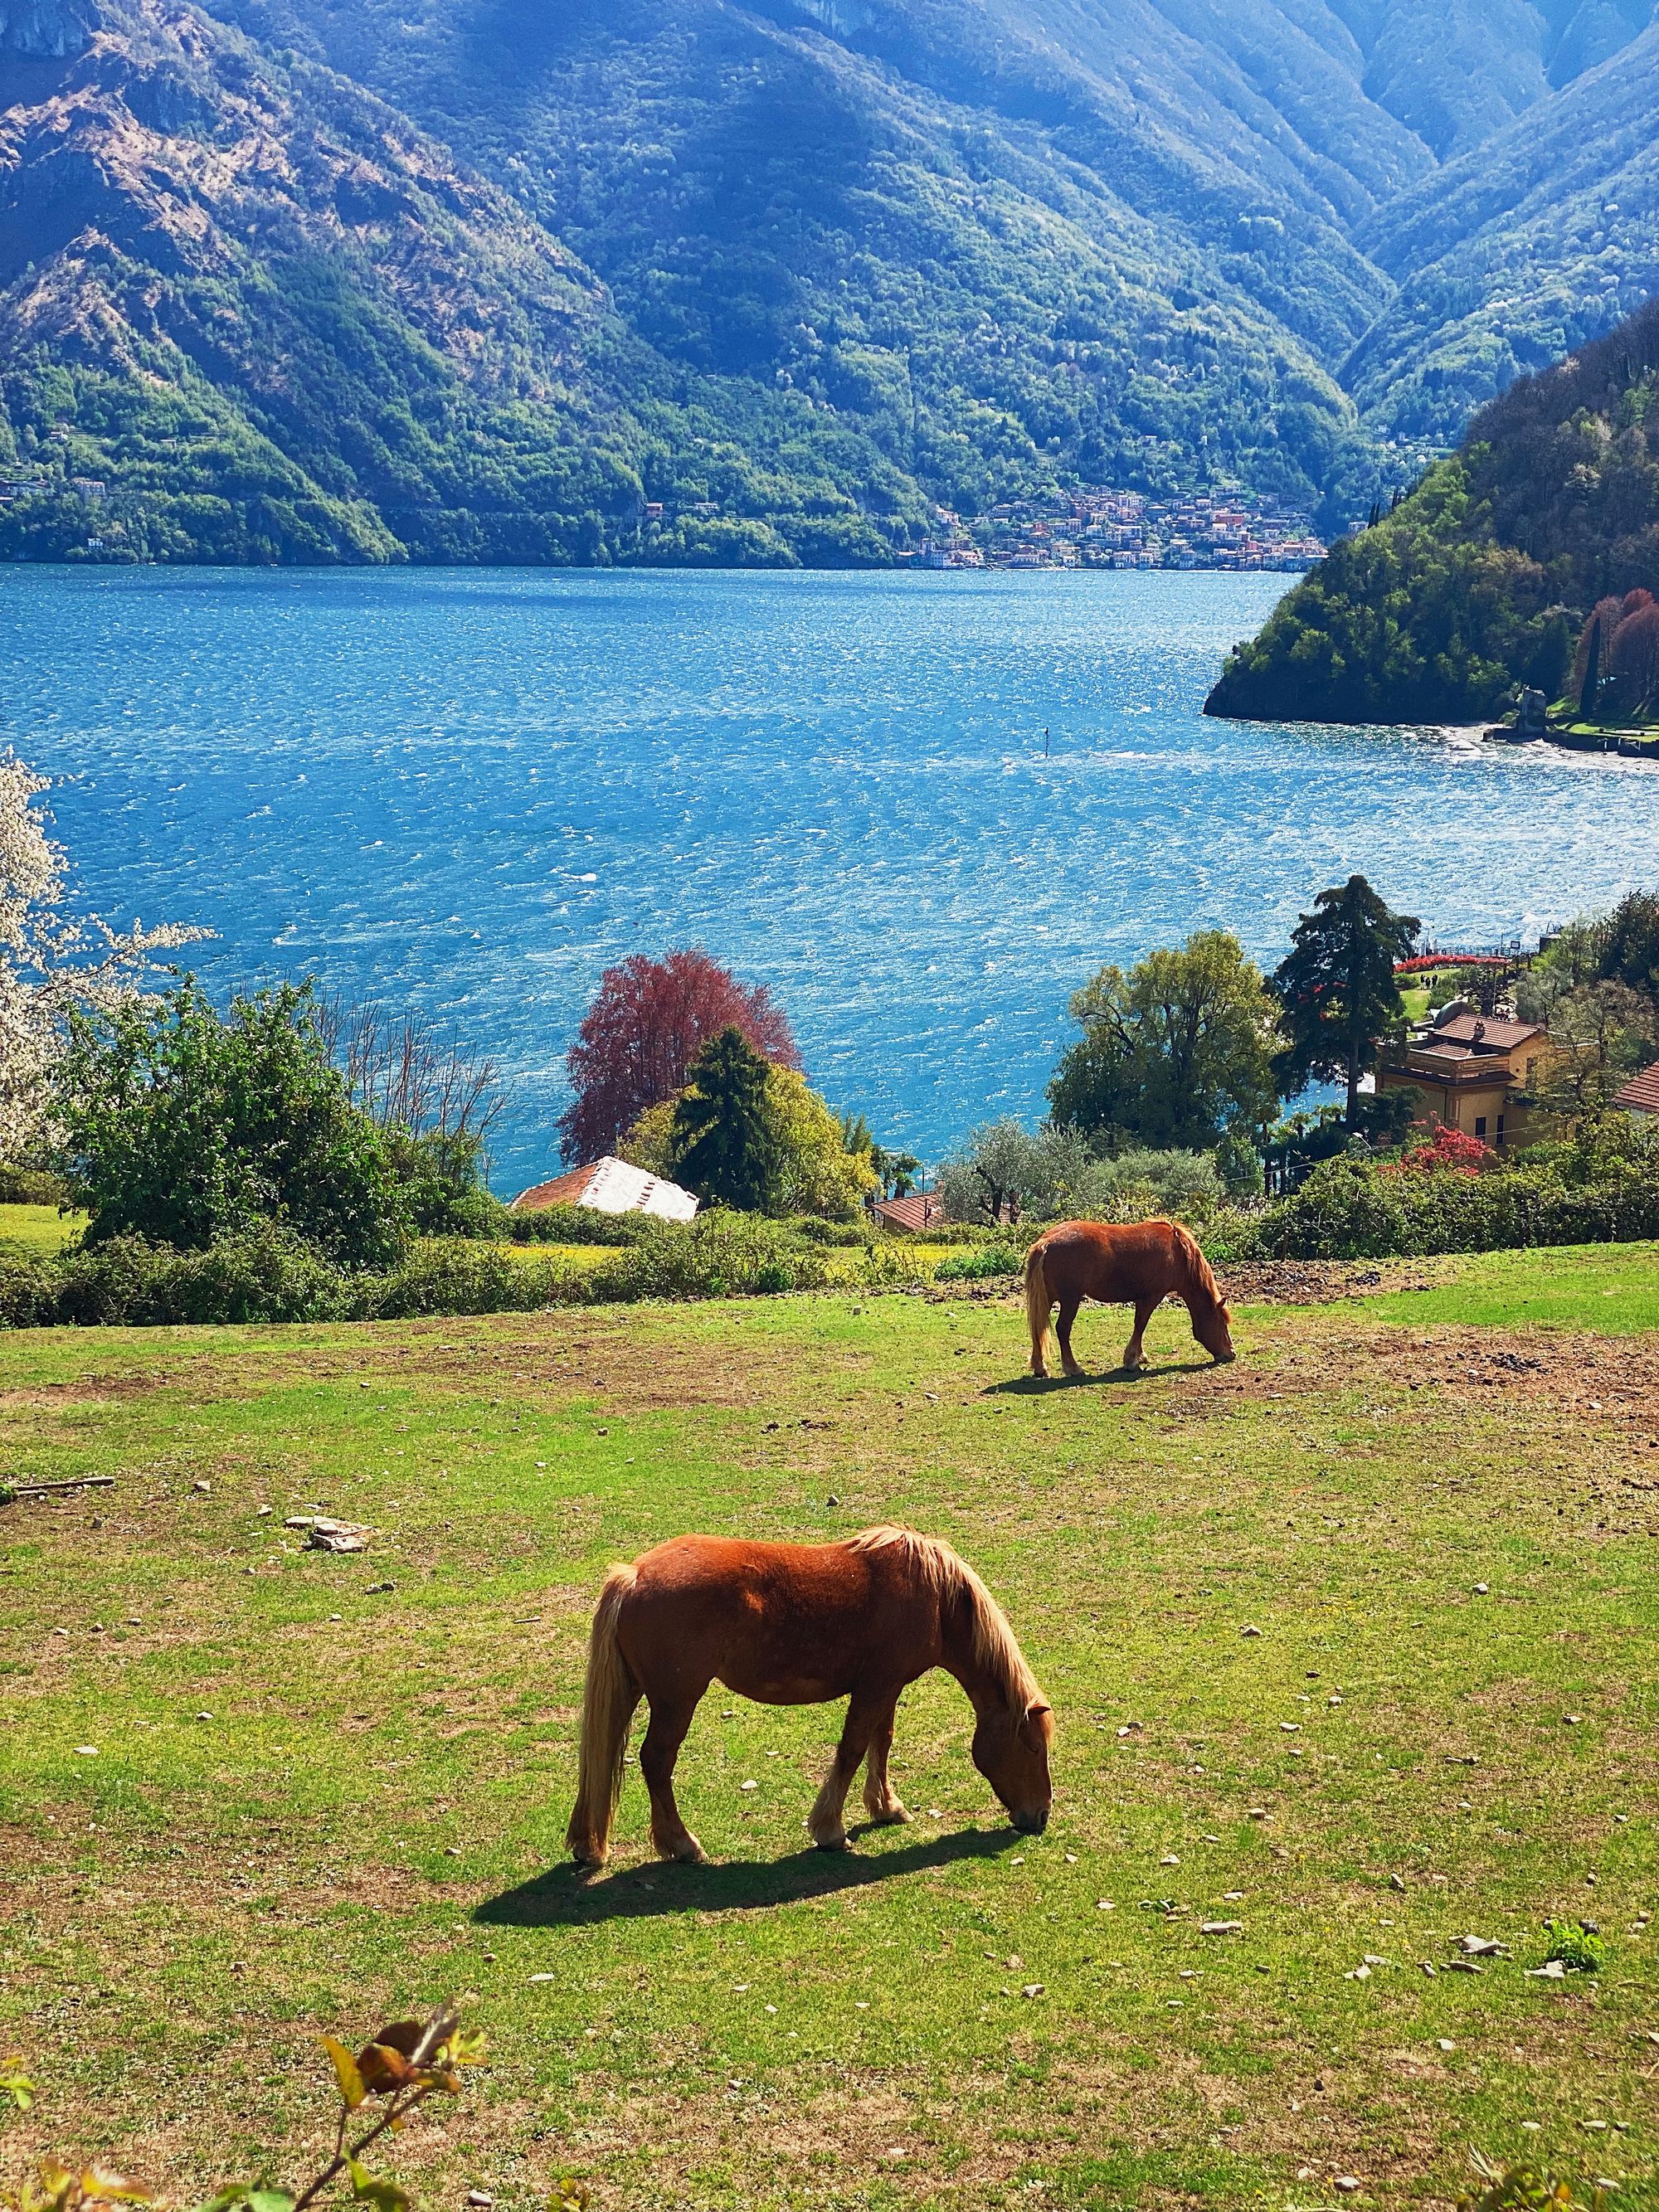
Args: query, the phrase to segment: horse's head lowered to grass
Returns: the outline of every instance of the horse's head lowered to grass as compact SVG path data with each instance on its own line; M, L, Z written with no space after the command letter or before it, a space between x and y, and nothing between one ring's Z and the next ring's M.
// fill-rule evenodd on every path
M1006 1808L1015 1827L1024 1833L1041 1833L1047 1825L1053 1796L1048 1755L1054 1729L1052 1711L1024 1656L1006 1616L976 1574L946 1545L909 1531L866 1530L857 1543L902 1543L922 1580L939 1590L945 1666L957 1676L974 1705L976 1723L971 1750L973 1762Z
M1231 1363L1237 1356L1231 1335L1231 1312L1211 1279L1213 1304L1206 1309L1196 1295L1189 1307L1194 1336L1219 1364Z
M1054 1726L1050 1707L1038 1698L1017 1713L1004 1705L979 1713L971 1749L972 1760L1008 1812L1013 1826L1022 1833L1040 1834L1046 1827L1053 1799L1048 1754Z

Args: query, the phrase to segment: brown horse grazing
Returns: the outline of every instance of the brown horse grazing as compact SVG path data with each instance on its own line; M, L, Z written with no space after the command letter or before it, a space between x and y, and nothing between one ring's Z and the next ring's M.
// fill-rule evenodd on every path
M976 1711L971 1758L1024 1833L1045 1827L1052 1799L1048 1759L1053 1719L1003 1614L974 1572L945 1544L899 1528L875 1527L840 1542L805 1546L685 1535L608 1574L593 1620L584 1698L579 1790L567 1840L575 1859L594 1868L605 1863L632 1717L642 1695L651 1708L639 1761L651 1798L653 1844L662 1857L700 1863L705 1853L680 1816L672 1785L676 1758L697 1705L714 1680L759 1703L792 1705L850 1698L840 1743L806 1824L821 1849L845 1846L844 1799L862 1760L868 1759L864 1802L873 1824L908 1819L886 1777L897 1698L911 1680L941 1665L958 1679Z
M1143 1346L1144 1330L1160 1302L1173 1292L1188 1305L1194 1338L1219 1364L1233 1360L1229 1312L1203 1253L1186 1229L1164 1218L1119 1224L1079 1221L1062 1222L1039 1238L1028 1253L1024 1276L1033 1376L1046 1376L1045 1349L1051 1308L1058 1302L1057 1334L1064 1373L1072 1376L1084 1371L1073 1355L1070 1332L1083 1299L1134 1304L1133 1330L1123 1353L1122 1366L1131 1371L1147 1365Z

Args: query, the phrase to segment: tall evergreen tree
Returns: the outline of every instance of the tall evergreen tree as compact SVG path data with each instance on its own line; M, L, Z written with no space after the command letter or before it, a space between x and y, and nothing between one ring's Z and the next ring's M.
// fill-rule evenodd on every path
M1597 719L1601 677L1601 619L1598 611L1593 621L1589 641L1586 669L1579 703L1580 720L1593 724Z
M779 1172L777 1132L768 1099L768 1063L734 1024L728 1024L703 1044L690 1064L689 1086L675 1103L671 1146L677 1177L703 1199L749 1211L764 1209L773 1195Z
M1393 913L1362 875L1354 874L1346 884L1322 891L1292 933L1292 949L1272 978L1282 1007L1281 1025L1290 1042L1279 1065L1285 1094L1293 1096L1312 1079L1341 1081L1346 1085L1346 1121L1351 1131L1357 1124L1360 1079L1380 1042L1402 1028L1405 1011L1395 975L1395 963L1410 956L1421 927L1417 918Z

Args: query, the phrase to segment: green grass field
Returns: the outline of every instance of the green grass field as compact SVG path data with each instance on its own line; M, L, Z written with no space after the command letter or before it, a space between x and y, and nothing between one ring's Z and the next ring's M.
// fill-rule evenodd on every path
M87 1216L76 1213L62 1213L56 1206L22 1204L0 1204L0 1247L22 1250L34 1255L54 1254L59 1250L86 1226Z
M412 2127L387 2161L430 2207L486 2190L503 2212L532 2212L557 2173L586 2175L599 2206L1295 2207L1449 2203L1470 2182L1473 2150L1621 2183L1615 2205L1656 2201L1656 1723L1659 1721L1659 1254L1620 1248L1434 1263L1433 1287L1316 1308L1243 1310L1236 1366L1204 1364L1174 1311L1153 1323L1150 1378L1110 1373L1127 1317L1085 1314L1079 1345L1103 1371L1080 1386L1030 1386L1012 1303L847 1295L387 1326L25 1334L0 1340L1 1471L26 1479L107 1472L113 1490L0 1510L0 2051L23 2053L40 2103L0 2131L0 2184L49 2149L102 2156L179 2192L266 2164L292 2180L325 2135L326 2066L315 2041L462 1993L495 2057L447 2124ZM613 1869L586 1883L561 1863L587 1613L605 1564L685 1528L820 1539L889 1518L955 1542L1000 1596L1058 1714L1054 1817L1042 1838L1016 1838L968 1761L969 1708L948 1678L928 1677L902 1705L894 1778L915 1818L835 1856L806 1851L802 1825L839 1713L706 1700L681 1760L681 1803L717 1864L672 1869L647 1858L643 1790L630 1768ZM1551 1916L1594 1919L1608 1941L1602 1972L1534 1979ZM283 1517L320 1506L374 1528L365 1556L304 1553ZM1466 1933L1510 1947L1476 1973L1448 1970Z

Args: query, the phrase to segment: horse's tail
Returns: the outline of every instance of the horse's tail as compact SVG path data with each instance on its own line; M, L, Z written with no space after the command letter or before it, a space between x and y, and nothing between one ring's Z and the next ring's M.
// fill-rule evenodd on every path
M579 1862L601 1866L608 1856L610 1832L621 1787L629 1724L641 1690L621 1651L617 1638L620 1607L636 1583L636 1571L633 1565L616 1565L607 1575L592 1621L583 1704L578 1795L568 1832L568 1846Z
M1043 1243L1040 1239L1029 1249L1024 1270L1026 1310L1031 1340L1031 1372L1041 1375L1045 1370L1045 1352L1052 1302L1047 1281Z

